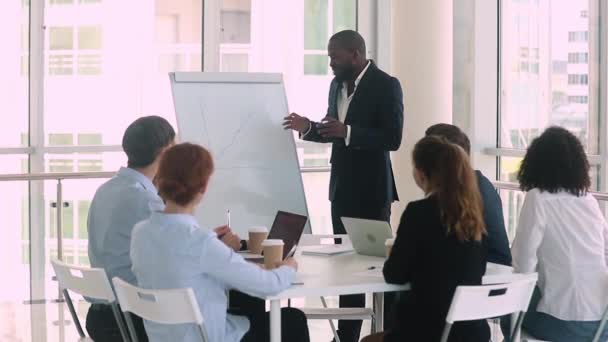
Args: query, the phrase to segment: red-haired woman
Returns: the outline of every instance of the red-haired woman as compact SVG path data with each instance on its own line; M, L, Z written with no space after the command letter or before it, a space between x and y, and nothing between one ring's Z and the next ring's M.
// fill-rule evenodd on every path
M194 210L203 198L214 168L211 154L201 146L185 143L171 147L166 151L161 161L156 180L160 195L166 203L165 211L155 213L147 220L136 225L133 232L131 247L131 256L133 267L139 286L150 289L192 288L205 320L205 327L211 341L235 342L240 341L268 341L268 317L251 317L235 316L227 313L227 290L234 289L250 295L260 297L275 294L291 286L298 265L291 257L272 270L267 270L248 262L218 239L215 232L199 226L193 215ZM198 336L194 327L189 325L173 326L161 325L146 321L145 326L150 341L197 341ZM308 342L308 331L304 315L296 309L283 309L283 340Z

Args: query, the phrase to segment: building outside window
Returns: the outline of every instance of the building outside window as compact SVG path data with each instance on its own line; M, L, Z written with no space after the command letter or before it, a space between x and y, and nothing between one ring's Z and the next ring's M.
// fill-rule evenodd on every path
M553 125L563 126L579 137L589 154L599 154L599 93L597 84L599 56L596 52L599 45L597 39L598 27L590 20L589 11L597 8L597 0L575 0L569 1L541 0L530 2L503 0L501 4L500 88L499 135L499 147L525 150L533 140L547 127ZM524 194L512 191L508 196L503 196L505 216L510 236L514 235L515 223ZM500 180L515 181L521 158L500 157ZM593 189L598 190L598 166L592 166Z

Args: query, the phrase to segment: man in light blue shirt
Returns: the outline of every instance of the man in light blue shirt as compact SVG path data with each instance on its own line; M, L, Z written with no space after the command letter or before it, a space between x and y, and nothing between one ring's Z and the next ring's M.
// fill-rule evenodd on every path
M163 200L158 195L153 180L157 172L160 159L164 150L174 144L175 132L171 125L163 118L156 116L138 118L125 131L122 142L122 147L128 158L128 167L120 169L117 174L98 189L93 199L88 216L89 250L89 257L92 267L104 268L110 280L116 276L132 284L136 284L136 279L131 269L130 248L132 230L135 224L148 218L152 212L164 210ZM96 341L121 341L120 333L110 306L102 303L94 303L89 310L86 323L87 332ZM148 341L141 319L135 318L135 326L141 341Z

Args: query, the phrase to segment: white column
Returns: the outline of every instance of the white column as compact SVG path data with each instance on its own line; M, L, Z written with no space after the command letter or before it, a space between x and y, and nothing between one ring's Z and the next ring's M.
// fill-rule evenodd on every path
M397 0L392 2L391 36L392 40L392 72L400 81L403 88L405 105L403 141L399 151L392 154L393 168L400 200L392 206L392 226L396 228L407 202L422 198L422 194L415 184L412 177L411 154L414 145L423 135L428 126L441 122L452 123L453 37L453 0Z

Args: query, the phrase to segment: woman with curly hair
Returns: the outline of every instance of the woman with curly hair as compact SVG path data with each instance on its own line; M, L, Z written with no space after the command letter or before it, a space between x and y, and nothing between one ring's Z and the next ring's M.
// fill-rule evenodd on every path
M518 174L521 189L527 192L520 216L515 239L512 246L513 264L516 271L521 273L538 272L539 276L538 286L523 323L523 328L530 334L538 338L555 342L591 341L604 311L608 304L608 226L596 200L588 191L590 187L589 165L583 146L573 134L561 127L551 127L534 140L528 149ZM602 341L608 340L608 333L604 330Z

